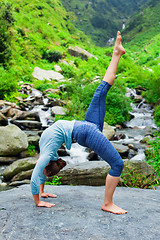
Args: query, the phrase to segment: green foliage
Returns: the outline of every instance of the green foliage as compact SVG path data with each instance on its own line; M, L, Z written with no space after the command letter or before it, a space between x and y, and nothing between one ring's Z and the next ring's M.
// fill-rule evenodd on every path
M11 55L11 36L10 29L12 25L13 27L14 19L12 13L12 5L7 2L0 2L0 63L5 64L9 59Z
M143 189L149 188L153 188L151 187L155 186L159 185L159 180L154 178L154 176L150 176L148 177L143 174L145 173L140 173L138 170L134 169L131 168L127 166L126 169L127 169L127 173L122 173L121 176L122 181L121 181L120 185L122 186L138 188L145 188Z
M34 83L34 87L39 90L43 92L43 91L47 90L47 89L52 87L52 83L47 80L42 80L44 81L38 80Z
M28 149L26 151L26 155L29 156L34 156L35 155L35 151L36 147L33 145L29 144Z
M157 68L157 65L154 69L153 73L150 74L150 82L148 84L150 85L148 86L149 90L145 95L145 96L148 101L148 102L156 104L158 99L160 98L160 70L159 65Z
M54 60L54 62L58 62L60 58L61 60L62 56L62 55L60 51L54 50L48 50L44 52L43 57L45 59L47 59L51 64Z
M60 95L58 94L48 93L47 96L51 98L59 99L60 97Z
M146 158L148 163L153 166L153 167L157 172L157 173L160 178L160 133L157 133L157 137L153 140L149 142L150 147L147 151L146 154Z
M62 177L54 176L51 182L49 181L50 182L45 182L45 185L61 185L61 181L60 181Z
M11 97L9 96L14 95L17 88L17 84L16 73L13 69L7 70L6 70L2 67L0 67L0 73L1 71L0 78L0 99L5 99L7 97Z
M62 73L64 77L71 78L76 77L76 69L74 69L74 67L70 65L65 64L61 64L61 67L63 72Z
M155 122L157 125L158 126L160 127L160 105L159 105L157 106L156 106L154 114L154 118Z
M130 99L125 96L126 89L125 86L124 82L120 79L116 79L115 83L112 87L107 96L106 106L106 110L105 121L106 122L111 125L120 124L127 120L127 121L129 120L129 116L128 112L131 110L130 103L131 103Z
M70 20L76 20L75 16L71 13L66 11L58 0L48 1L35 0L34 3L26 0L22 1L9 0L7 1L13 3L13 14L15 21L13 26L7 30L12 36L12 55L9 63L5 63L6 70L0 66L1 73L0 78L0 98L10 101L14 101L18 94L17 90L18 82L22 81L34 84L35 88L44 91L49 88L54 88L63 83L58 83L54 81L41 81L33 79L32 73L35 66L48 70L54 69L52 61L58 61L59 58L63 58L68 64L58 63L61 67L66 80L64 83L67 89L60 97L67 102L68 114L62 118L69 119L84 119L85 114L96 88L102 79L111 59L113 48L106 49L94 46L88 37L74 27ZM144 36L136 35L134 46L128 45L130 49L136 49L135 53L127 48L126 53L121 59L119 65L117 73L117 78L114 85L108 93L106 106L107 110L105 119L108 123L113 125L128 120L128 115L130 100L125 97L125 86L135 88L138 84L147 89L144 95L148 102L156 103L160 93L160 79L159 81L160 72L158 64L159 60L160 35L156 30L151 39L152 32L144 32ZM87 14L87 17L94 17L96 13L95 9L101 12L102 19L105 19L104 26L106 26L115 14L115 7L119 6L120 14L118 17L119 21L114 27L121 25L119 16L122 14L125 17L128 10L134 13L133 4L136 12L145 0L139 1L126 1L121 4L116 0L110 2L106 1L95 1L91 4L85 1L64 1L62 3L74 5L76 10L81 12L82 24L84 24L88 34L92 32L96 39L106 45L107 34L114 35L115 29L103 29L99 22L100 29L87 24L86 11L93 14ZM68 47L76 45L85 49L97 57L99 59L92 58L87 61L83 60L79 57L70 56L68 52ZM138 50L136 45L140 43L143 37L145 41L145 47ZM159 108L155 109L155 119L158 124L159 118ZM94 82L95 76L99 76L99 83ZM107 11L110 11L109 15L105 14L106 9L102 8L107 5ZM59 95L55 95L49 94L50 97L59 98ZM8 14L12 12L11 8L7 8ZM112 19L113 24L117 20ZM67 78L73 78L69 82ZM142 16L142 20L147 16ZM56 120L60 117L56 115ZM4 7L9 5L2 4ZM148 71L151 68L153 72ZM3 24L1 24L0 29L2 28ZM103 36L103 40L99 39ZM0 14L1 17L3 10Z
M124 23L139 10L141 5L148 0L137 0L133 1L115 0L110 1L102 0L91 1L85 0L81 1L69 0L71 1L66 0L62 0L63 4L68 11L71 16L75 14L73 17L75 26L86 34L90 36L95 43L100 46L106 46L108 39L116 36L117 30L122 30L122 24Z
M139 13L132 18L131 18L123 32L123 38L125 42L128 42L127 46L136 51L140 49L142 52L142 49L150 44L154 36L158 35L159 34L160 28L159 19L160 1L151 0L146 2L148 3L146 4L145 4Z

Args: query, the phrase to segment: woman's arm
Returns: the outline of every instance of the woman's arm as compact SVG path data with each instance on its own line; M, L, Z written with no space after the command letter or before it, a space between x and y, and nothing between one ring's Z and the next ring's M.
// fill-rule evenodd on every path
M58 196L53 194L48 193L44 193L44 184L40 184L40 196L44 198L49 198L47 197L55 198Z
M43 207L51 207L56 205L44 202L39 200L40 186L41 184L44 184L45 180L45 176L43 175L43 171L46 166L49 162L50 160L50 156L46 155L48 154L42 155L41 153L40 157L37 162L32 174L31 181L31 191L33 195L33 196L36 206ZM44 191L44 186L42 185L42 191Z

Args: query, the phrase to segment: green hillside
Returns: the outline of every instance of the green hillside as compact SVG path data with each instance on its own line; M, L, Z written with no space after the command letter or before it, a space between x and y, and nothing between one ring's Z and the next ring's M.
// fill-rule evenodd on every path
M158 0L151 0L145 4L139 13L130 20L127 25L124 31L123 32L124 41L129 43L126 45L131 48L136 50L140 48L144 47L151 43L153 38L160 33L160 1Z
M97 75L101 81L111 59L113 48L102 48L94 45L89 38L84 33L77 30L71 22L73 15L67 12L59 0L44 0L43 3L39 0L32 2L25 0L8 0L8 3L1 4L0 19L0 41L5 49L0 49L0 53L4 58L5 62L1 57L0 69L1 73L0 78L0 99L5 99L11 101L17 101L16 96L27 97L22 96L18 93L19 83L25 82L32 83L34 87L42 91L48 88L55 88L62 83L44 80L45 81L35 80L32 76L32 72L36 66L46 70L54 70L54 65L58 63L66 80L65 84L68 91L62 94L60 98L67 102L68 114L63 118L72 119L83 119L87 108L91 100L98 83L93 81ZM106 121L110 124L114 125L118 123L120 124L129 119L130 100L125 97L126 86L133 87L140 85L146 88L147 100L155 104L160 96L159 85L158 83L160 74L158 68L159 59L156 60L157 52L155 46L159 46L158 35L156 35L150 44L146 47L146 51L141 51L137 54L126 48L126 53L122 58L119 65L116 82L108 95L107 104ZM68 52L68 47L76 45L83 48L96 56L99 59L92 58L87 61L83 60L79 57L70 56ZM66 61L67 65L58 61L59 58ZM157 110L157 124L159 121L159 114L160 110ZM149 71L146 66L149 68L152 65L153 72ZM8 4L12 3L12 8ZM51 95L50 97L60 97ZM53 57L51 61L50 56Z
M15 20L14 25L10 30L12 37L12 60L10 64L24 64L26 69L26 64L33 64L42 58L43 54L48 50L58 49L63 53L64 49L70 44L79 43L85 43L87 40L86 36L78 31L70 21L70 17L66 11L63 7L60 1L56 0L52 1L44 1L36 0L32 2L25 0L21 0L17 1L13 0L8 0L8 3L11 3L13 11L12 12Z
M64 7L70 12L74 12L75 16L72 21L76 27L84 32L88 35L93 39L95 43L101 46L106 46L108 39L116 36L117 30L122 30L122 25L126 23L131 16L138 12L143 4L147 2L147 0L139 0L141 1L135 0L136 1L128 0L129 1L123 0L111 0L113 1L105 0L93 0L89 1L85 0L80 1L74 0L62 0Z

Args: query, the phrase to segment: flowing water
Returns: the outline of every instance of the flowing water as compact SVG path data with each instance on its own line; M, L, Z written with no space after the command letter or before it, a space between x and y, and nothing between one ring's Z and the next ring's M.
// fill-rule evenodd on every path
M145 158L144 149L145 151L145 145L140 143L141 140L147 135L152 135L153 131L157 129L157 127L155 123L154 122L153 115L153 111L150 105L145 103L145 99L141 99L143 100L139 103L137 104L131 103L131 105L132 109L131 114L133 118L128 122L126 124L128 128L126 128L122 130L117 130L117 132L125 134L126 138L118 141L122 143L123 144L133 144L138 150L138 154L132 158L130 159L135 160L144 160ZM127 88L127 91L126 96L128 97L132 97L132 96L136 97L137 95L135 90Z

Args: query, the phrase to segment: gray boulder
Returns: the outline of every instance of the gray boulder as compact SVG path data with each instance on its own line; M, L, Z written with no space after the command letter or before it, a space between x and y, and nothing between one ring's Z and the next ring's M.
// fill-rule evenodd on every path
M28 142L27 137L25 133L21 131L21 129L14 125L9 125L5 127L0 127L0 156L15 156L21 152L27 149L28 147Z
M25 184L30 184L30 180L24 179L26 180L19 181L15 181L10 183L9 186L14 187L19 186Z
M119 153L121 156L127 156L129 151L129 147L124 145L120 143L111 142L111 143L114 147Z
M55 115L65 115L67 110L66 108L59 106L56 106L52 107L52 111L51 109L52 112L53 117Z
M104 121L103 131L104 132L102 132L105 137L109 140L114 136L115 132L114 127L113 127L109 125L105 122Z
M38 113L34 112L26 111L20 111L19 114L14 116L11 121L18 120L29 120L27 119L32 120L40 121L40 119Z
M74 185L81 185L100 186L105 184L105 182L106 176L110 169L110 166L104 161L91 161L73 165L74 164L69 164L59 172L58 176L63 178L61 178L61 180L62 184L67 185L73 184ZM142 179L142 175L144 177L144 181L146 181L147 181L146 186L150 184L155 184L159 178L158 177L156 172L153 168L153 167L149 165L144 161L131 161L128 160L124 161L124 166L123 173L120 180L119 185L122 186L126 185L130 186L133 175L138 179ZM143 183L145 187L145 182Z
M138 152L132 149L129 149L128 159L129 158L130 159L137 155L138 153Z
M31 170L23 171L17 174L12 178L11 182L20 181L28 179L29 181L31 178L31 174L32 176L33 169L29 169ZM35 167L35 164L34 165Z
M69 47L68 50L68 51L71 56L80 57L85 60L87 61L88 59L93 57L94 58L97 60L98 58L93 55L85 50L77 46L73 47Z
M106 176L110 169L110 166L104 161L93 161L89 162L90 161L78 164L69 164L64 168L62 169L58 175L58 176L63 178L61 180L62 184L84 185L97 186L99 186L104 185Z
M64 76L61 74L55 71L51 70L44 70L38 67L36 67L35 66L34 71L32 75L33 77L39 80L55 80L60 81L64 80Z
M13 123L23 130L26 129L41 129L42 123L38 121L26 120L14 120Z
M35 165L35 163L37 159L38 158L30 157L28 158L26 158L18 160L14 162L4 170L3 175L5 181L10 181L13 177L19 173L21 173L23 171L27 171L33 169Z
M0 157L0 164L8 164L13 162L17 160L17 157L11 157L9 156L7 157L3 156L5 157Z

